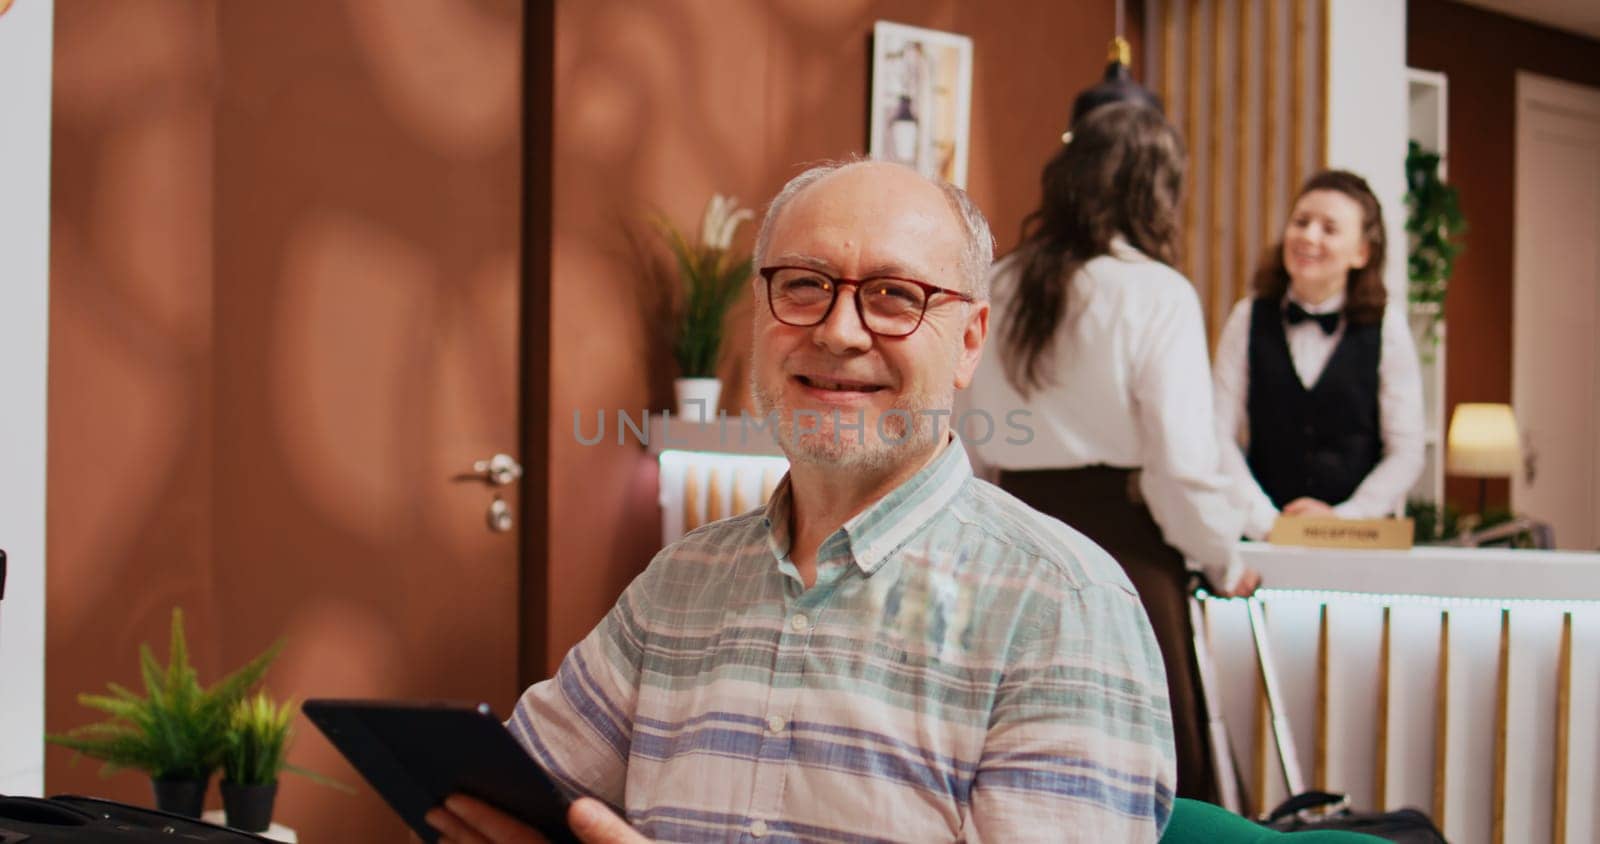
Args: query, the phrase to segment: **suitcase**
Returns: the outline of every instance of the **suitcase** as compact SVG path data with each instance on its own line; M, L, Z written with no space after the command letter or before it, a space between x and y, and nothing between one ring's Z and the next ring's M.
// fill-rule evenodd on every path
M1281 763L1285 787L1291 796L1257 822L1281 832L1318 829L1360 832L1404 844L1446 844L1446 838L1423 812L1409 808L1386 812L1363 812L1350 809L1348 795L1306 789L1292 735L1292 729L1284 709L1261 604L1256 598L1246 598L1247 613L1269 714L1272 734ZM1209 713L1209 730L1215 750L1213 757L1225 807L1240 814L1245 814L1222 710L1222 701L1205 632L1198 591L1190 594L1190 609L1196 655L1200 670L1202 691ZM1197 589L1206 590L1202 581Z
M175 841L238 844L271 841L260 836L206 823L195 819L105 800L67 795L48 799L0 796L0 844L23 842L30 844L81 844L85 842L104 842L108 844L171 844Z

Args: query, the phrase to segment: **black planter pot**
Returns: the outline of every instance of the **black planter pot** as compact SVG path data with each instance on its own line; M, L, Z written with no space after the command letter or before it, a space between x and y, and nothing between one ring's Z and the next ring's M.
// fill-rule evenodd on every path
M228 827L248 832L263 832L270 827L278 784L274 782L262 785L244 785L225 780L220 784Z
M198 819L202 814L205 797L209 787L209 777L197 780L172 780L151 778L157 808L161 811Z

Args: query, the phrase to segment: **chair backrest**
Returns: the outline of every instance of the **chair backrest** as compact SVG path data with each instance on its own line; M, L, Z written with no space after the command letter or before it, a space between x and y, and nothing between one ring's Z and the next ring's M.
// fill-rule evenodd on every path
M1169 823L1159 844L1385 844L1384 840L1364 834L1338 830L1310 830L1285 833L1269 829L1213 804L1185 798L1176 798Z

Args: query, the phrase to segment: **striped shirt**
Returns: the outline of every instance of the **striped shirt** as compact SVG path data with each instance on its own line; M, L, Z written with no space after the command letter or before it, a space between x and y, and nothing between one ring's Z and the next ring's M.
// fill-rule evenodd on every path
M764 508L700 528L660 552L596 629L568 653L555 676L526 690L507 726L562 787L618 805L641 832L662 841L1156 841L1171 811L1175 773L1171 723L1161 658L1135 592L1113 559L1082 535L975 477L959 440L922 471L849 521L819 548L817 582L807 590L788 556L790 487L786 478Z

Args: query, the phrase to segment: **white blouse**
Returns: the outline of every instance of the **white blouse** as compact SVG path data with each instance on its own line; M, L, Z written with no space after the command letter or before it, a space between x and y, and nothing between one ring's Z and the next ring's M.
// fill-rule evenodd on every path
M1242 530L1242 512L1230 498L1231 481L1221 468L1201 307L1192 284L1175 270L1140 253L1120 239L1113 242L1112 253L1091 259L1073 277L1068 295L1068 311L1044 359L1054 380L1025 399L1007 381L1000 353L1000 333L1022 264L1013 255L996 265L992 281L993 305L989 343L970 388L957 398L957 418L979 410L994 421L994 435L981 442L984 427L968 423L963 433L981 463L1003 470L1066 469L1098 465L1141 469L1140 490L1166 541L1223 588L1231 588L1244 569L1234 545Z
M1346 502L1329 502L1337 515L1347 518L1375 518L1393 515L1403 507L1405 496L1423 469L1424 420L1420 367L1403 306L1387 306L1381 324L1378 404L1383 456ZM1223 465L1232 479L1235 501L1247 511L1244 534L1255 539L1265 538L1279 512L1248 468L1244 453L1248 446L1248 351L1253 297L1237 303L1223 328L1217 348L1214 378L1218 435L1223 443ZM1326 334L1314 320L1286 326L1286 342L1302 385L1314 386L1346 330L1343 319L1333 334ZM1288 296L1312 315L1342 311L1345 299L1340 293L1312 307Z

